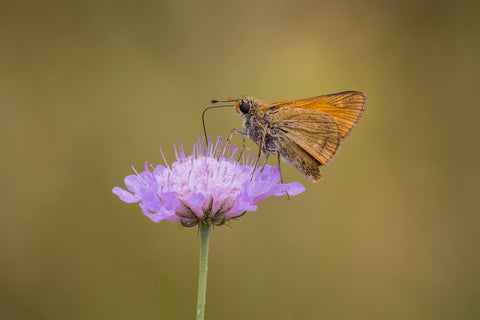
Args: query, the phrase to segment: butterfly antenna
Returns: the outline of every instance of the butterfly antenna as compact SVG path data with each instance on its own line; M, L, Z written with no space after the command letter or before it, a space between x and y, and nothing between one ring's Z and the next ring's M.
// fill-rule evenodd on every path
M232 100L236 100L234 98L230 97L228 97L228 100L211 100L211 102L212 104L220 102L232 102Z
M232 107L235 105L222 105L220 106L211 106L204 109L202 115L202 121L204 133L205 139L208 147L208 142L206 129L205 122L205 114L207 110L214 108ZM212 100L211 103L224 102L231 102L229 101L224 101Z

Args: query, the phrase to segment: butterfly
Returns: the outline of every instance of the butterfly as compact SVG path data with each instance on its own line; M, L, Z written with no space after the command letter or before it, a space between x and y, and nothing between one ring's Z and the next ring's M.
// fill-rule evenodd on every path
M363 93L356 91L347 91L338 93L319 96L306 99L269 103L265 103L253 97L245 96L238 99L229 98L234 104L234 110L243 120L243 130L233 129L227 139L227 145L232 138L233 134L238 134L249 138L259 146L259 154L256 165L262 151L266 156L265 163L271 154L277 155L280 167L280 158L284 159L312 182L318 182L322 177L318 166L326 165L333 159L343 141L357 124L365 109L366 97ZM212 104L220 101L212 100Z

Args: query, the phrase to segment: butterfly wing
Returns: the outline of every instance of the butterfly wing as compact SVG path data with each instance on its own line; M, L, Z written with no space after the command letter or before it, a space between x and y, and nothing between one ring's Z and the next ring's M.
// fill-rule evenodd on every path
M275 103L271 105L274 109L291 108L298 108L315 110L329 114L338 124L340 135L342 140L348 135L358 122L365 109L366 97L363 93L356 91L348 91L344 92L320 96L307 99L281 102Z
M316 159L297 144L293 141L285 137L282 141L281 146L278 151L282 157L287 161L308 179L313 182L319 181L322 177L320 173L319 168L320 163Z
M291 108L281 108L276 110L272 110L271 117L272 115L274 125L271 129L272 140L277 141L275 149L289 162L298 170L308 178L313 181L318 181L321 177L318 168L319 165L327 165L337 152L341 139L339 125L332 116L327 113L320 111L311 109Z

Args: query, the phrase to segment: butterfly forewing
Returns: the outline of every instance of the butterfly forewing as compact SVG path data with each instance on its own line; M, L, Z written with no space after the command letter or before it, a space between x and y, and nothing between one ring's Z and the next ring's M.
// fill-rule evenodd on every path
M340 136L343 140L348 135L358 122L364 111L364 107L367 99L363 93L355 91L348 91L339 93L315 97L307 99L274 103L271 107L280 108L295 108L310 109L325 112L332 116L338 124Z

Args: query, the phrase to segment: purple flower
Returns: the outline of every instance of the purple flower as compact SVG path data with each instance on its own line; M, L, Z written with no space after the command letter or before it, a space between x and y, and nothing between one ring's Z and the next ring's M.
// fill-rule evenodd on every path
M247 211L253 211L257 209L256 203L272 195L279 196L284 195L288 192L290 196L298 194L306 189L298 182L279 184L280 178L279 168L267 165L263 168L258 166L252 180L253 165L255 161L254 156L249 161L250 155L243 155L242 164L236 160L237 149L233 144L226 157L220 157L222 142L220 137L216 143L207 145L199 140L193 147L188 157L184 154L183 144L175 150L177 161L169 166L160 147L166 166L158 165L154 167L145 162L145 171L131 175L127 176L124 181L128 191L118 187L113 188L113 192L122 200L128 203L139 203L143 213L153 221L157 223L164 219L170 221L179 222L186 226L192 226L201 221L221 225L227 220L241 216Z

